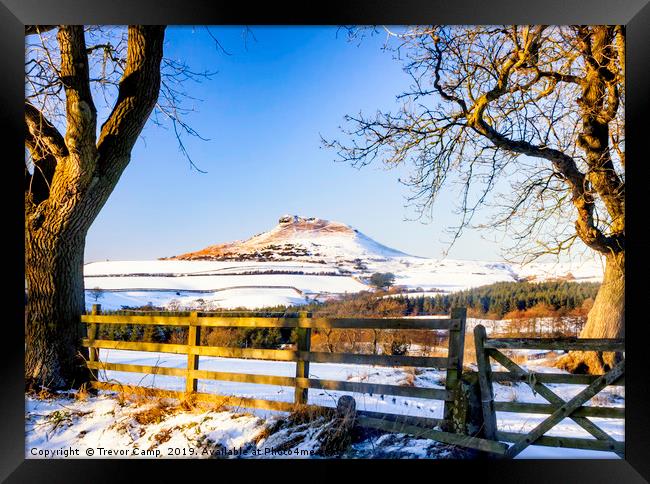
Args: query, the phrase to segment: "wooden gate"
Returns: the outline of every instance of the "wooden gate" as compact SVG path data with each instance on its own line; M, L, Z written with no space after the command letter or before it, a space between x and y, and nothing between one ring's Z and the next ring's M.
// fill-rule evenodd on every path
M625 360L620 362L604 375L583 375L536 373L524 370L499 350L504 349L553 349L587 351L601 351L624 352L624 341L615 339L539 338L487 338L485 328L479 324L474 331L485 435L488 440L513 442L502 457L513 458L531 444L615 452L623 458L624 443L616 440L586 417L624 418L624 408L582 406L608 385L624 385ZM547 400L550 404L510 402L495 402L493 386L494 381L527 382L533 391ZM542 413L551 415L527 433L500 432L497 428L496 411L524 413ZM543 435L565 418L569 418L596 439L553 437ZM565 401L543 383L588 384L585 388L572 398ZM502 365L507 372L492 372L490 358Z

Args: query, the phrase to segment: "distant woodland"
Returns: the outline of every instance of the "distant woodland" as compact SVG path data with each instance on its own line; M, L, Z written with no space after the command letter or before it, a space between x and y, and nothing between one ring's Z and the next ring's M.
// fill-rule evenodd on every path
M306 305L269 307L255 311L255 315L278 315L303 311L311 312L314 316L345 317L395 317L425 315L447 314L452 307L468 307L468 317L493 319L530 320L534 318L551 317L560 318L566 316L584 320L592 306L600 284L554 281L541 283L523 282L502 282L448 294L438 294L434 296L406 296L396 288L385 291L365 291L344 296L338 299L324 302L313 302ZM202 334L202 344L221 346L275 348L282 344L291 343L294 339L293 329L207 328ZM167 342L184 344L187 337L184 328L120 325L101 325L100 338L121 340ZM158 312L165 309L147 306L133 309ZM242 315L251 315L251 311L241 309ZM233 310L223 311L232 314ZM190 314L185 310L181 314ZM318 338L319 330L314 336Z

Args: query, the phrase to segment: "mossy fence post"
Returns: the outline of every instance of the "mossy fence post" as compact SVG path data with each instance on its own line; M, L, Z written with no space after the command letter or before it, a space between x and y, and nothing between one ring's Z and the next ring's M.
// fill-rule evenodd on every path
M446 379L446 388L451 394L452 400L446 400L444 406L444 421L443 430L454 433L474 437L491 439L486 434L481 394L481 383L477 372L469 371L463 372L464 351L465 347L467 308L452 308L450 318L459 320L459 323L451 326L449 334L448 357L450 363ZM478 455L484 455L479 450Z
M186 385L185 393L187 397L197 391L197 385L198 381L194 376L193 371L199 369L199 355L190 353L192 348L200 345L200 332L201 328L197 325L198 316L198 312L194 311L190 315L190 323L188 329L188 339L187 343L188 347L187 368Z
M484 420L484 432L485 438L492 440L496 440L497 424L493 390L492 383L492 373L488 354L485 349L485 342L487 337L485 327L481 325L477 325L474 329L474 336L479 380L481 392L482 411Z
M444 404L443 417L446 422L443 430L450 432L456 432L456 426L453 422L454 414L458 414L461 401L460 386L463 364L464 344L465 338L466 316L467 312L466 308L452 308L450 314L450 318L458 321L450 326L448 340L448 359L449 363L446 375L445 388L452 396L453 400L446 400Z
M98 324L87 324L87 338L91 341L97 339L98 333ZM91 346L89 349L89 362L99 362L99 349ZM91 315L95 316L101 315L101 304L92 304ZM97 375L95 371L89 371L89 376L88 377L91 382L97 380Z
M296 363L296 382L294 400L295 404L307 404L308 400L308 387L301 385L299 379L309 379L309 361L302 356L305 353L309 354L311 346L311 328L301 327L301 323L311 318L313 313L307 312L299 312L299 325L296 331L297 338L296 341L296 349L298 353L298 359Z

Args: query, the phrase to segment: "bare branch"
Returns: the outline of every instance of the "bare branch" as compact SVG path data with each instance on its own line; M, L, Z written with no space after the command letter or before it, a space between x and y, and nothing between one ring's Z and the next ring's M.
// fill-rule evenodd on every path
M121 172L128 161L130 152L156 102L160 85L160 65L163 51L162 46L165 26L129 26L129 38L127 58L124 73L119 85L119 94L114 108L106 121L102 126L97 148L99 153L99 177L109 174L114 175Z
M464 227L470 226L478 209L494 200L504 201L499 222L508 225L515 240L535 240L542 251L526 249L528 254L567 249L578 237L589 247L603 253L623 250L624 174L618 170L624 168L623 87L620 76L622 30L616 27L512 26L427 26L407 28L404 33L385 28L389 48L411 77L412 85L397 97L402 106L394 112L380 112L373 116L346 116L348 141L322 140L325 146L335 149L339 158L360 167L378 160L391 167L408 162L414 168L406 182L413 194L406 199L422 215L433 214L432 207L443 185L456 183L460 186L459 207L460 224L453 228L452 246ZM505 172L523 181L512 185L513 195L490 193ZM544 219L545 215L560 217L563 232L557 235ZM568 224L572 210L576 224ZM514 221L524 224L513 230Z
M26 145L36 160L50 154L57 158L62 158L68 155L68 151L64 139L56 127L46 119L42 112L36 108L31 103L27 102L25 103L26 141Z
M30 35L43 33L53 29L57 27L56 25L26 25L25 28L25 36Z

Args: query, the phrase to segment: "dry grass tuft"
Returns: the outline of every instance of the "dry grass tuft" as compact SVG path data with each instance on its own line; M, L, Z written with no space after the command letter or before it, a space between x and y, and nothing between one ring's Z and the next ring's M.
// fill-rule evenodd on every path
M280 431L282 441L274 444L274 448L281 450L286 450L294 448L306 439L311 434L318 442L315 449L316 455L332 456L341 454L348 448L352 440L351 432L355 418L343 417L337 413L337 409L305 405L297 405L287 418L278 419L274 424L264 427L255 438L255 444L270 438Z
M406 376L401 380L397 383L402 386L414 387L416 379L417 373L416 369L411 367L404 367L403 370Z
M169 429L164 429L154 435L154 439L158 445L162 444L170 440L172 436L173 431L178 429L176 428L167 428Z
M476 364L476 356L474 340L474 336L472 332L467 332L465 335L464 349L463 356L463 362L468 365L472 364Z
M37 392L32 392L33 396L41 400L50 400L58 397L57 396L57 395L49 390L49 389L43 387Z
M317 422L322 422L317 438L319 445L316 453L320 455L329 456L339 455L350 447L352 439L352 430L354 423L354 415L343 416L337 413L335 409L322 407L306 406L298 406L288 418L289 422L295 425L306 424L311 424ZM289 448L300 443L295 441L288 441L286 444Z
M179 401L179 406L182 410L190 412L196 411L199 406L199 403L196 398L195 394L187 394Z
M528 361L527 355L515 352L509 352L505 354L514 362L520 365L527 363Z
M320 444L318 451L319 455L332 456L339 455L347 450L352 442L352 434L354 422L353 418L337 416L328 423L321 432L318 437Z
M138 412L133 415L134 420L141 425L148 425L154 423L159 423L163 421L168 414L172 413L169 407L165 407L157 405L152 407Z
M157 402L163 399L156 391L156 389L146 388L147 387L131 386L127 387L125 386L123 391L117 392L117 397L118 403L122 406L129 404L144 404L152 401Z
M187 411L182 402L179 405L172 400L161 398L153 400L148 400L149 406L133 414L133 417L136 422L141 425L148 425L152 423L160 423L169 415L185 411Z
M75 400L79 401L83 401L82 402L87 400L90 394L87 383L83 383L74 395Z
M289 423L295 425L299 425L311 423L322 418L329 419L333 419L335 415L335 410L331 408L296 404L293 411L291 413L287 418Z
M261 441L265 440L272 434L276 431L278 426L279 422L275 422L275 424L273 425L263 427L263 429L254 437L253 441L256 445L260 443Z

